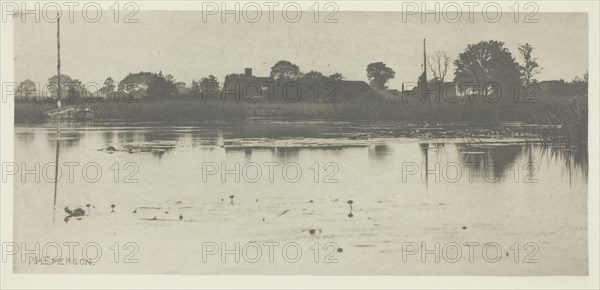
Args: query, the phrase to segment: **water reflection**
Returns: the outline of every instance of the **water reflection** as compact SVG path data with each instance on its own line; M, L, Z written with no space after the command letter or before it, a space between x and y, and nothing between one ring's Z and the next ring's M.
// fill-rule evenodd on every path
M276 148L274 152L277 159L283 162L297 160L301 150L301 148Z
M566 171L570 181L575 171L580 172L587 178L587 155L567 146L537 143L507 144L455 143L459 161L456 165L464 170L468 170L473 177L494 182L499 182L514 177L516 181L522 176L513 176L521 171L525 171L525 179L534 180L534 176L539 170L544 159L559 161ZM448 149L444 148L445 144L435 143L419 143L419 148L421 152L425 184L429 184L429 175L438 170L441 162L449 163L440 157L440 152L448 153Z
M29 131L17 131L19 132L15 132L15 139L19 141L18 142L23 144L27 144L33 141L35 135L33 132Z
M368 152L369 158L377 160L381 160L387 158L391 153L391 149L387 144L383 143L384 144L376 144L372 146L370 146Z
M48 147L54 147L57 141L59 142L61 147L70 148L79 145L81 138L85 135L80 131L71 131L73 130L66 131L61 129L59 134L57 131L51 132L46 133L47 137L46 138L48 142Z
M354 133L369 131L353 124L325 124L291 125L291 134L282 123L275 126L275 133L256 125L245 131L243 124L232 125L212 123L194 126L157 126L145 124L86 127L63 129L64 136L72 138L67 141L55 138L56 129L47 127L15 127L15 161L27 164L41 161L54 162L56 147L60 149L60 161L96 162L105 172L98 182L90 182L82 178L82 165L76 168L73 183L65 177L57 185L57 227L51 225L54 186L49 182L15 182L14 211L28 214L15 216L15 240L35 241L53 234L62 238L87 227L91 239L125 233L137 239L176 236L187 244L218 226L230 240L314 241L315 236L304 231L307 227L323 229L323 237L336 238L344 248L344 255L366 249L361 245L372 245L372 252L362 252L357 258L378 255L373 260L380 261L391 255L401 255L401 250L392 246L411 237L417 240L453 240L465 238L459 233L493 233L497 239L512 241L518 236L523 240L538 241L552 252L563 251L565 258L573 254L572 248L585 249L587 233L587 183L580 175L587 172L587 158L566 146L516 141L509 143L466 143L460 138L428 139L383 137L351 138ZM430 173L423 182L419 171L404 182L402 168L404 161L423 166L422 171L428 172L452 163L474 163L475 181L436 182ZM486 164L506 165L536 163L540 165L535 176L540 184L523 183L524 174L532 174L536 170L520 167L519 182L511 182L510 169L500 174ZM90 209L90 213L80 221L64 224L61 217L63 207ZM203 162L212 162L215 170L209 174L203 168ZM350 200L354 201L351 219L347 211ZM300 166L286 169L285 162L294 162ZM483 176L500 179L494 183L483 180ZM109 146L116 148L114 152L98 151ZM316 136L289 137L307 132ZM571 238L576 241L568 246L561 242ZM231 173L240 164L242 174ZM70 143L63 146L56 146L55 141ZM235 204L229 202L229 196L235 196ZM116 163L121 171L114 175ZM127 177L140 182L125 182ZM267 163L281 163L270 168ZM110 208L116 203L116 212ZM247 166L251 162L258 166Z
M476 144L465 143L461 144L457 144L458 153L465 166L470 166L475 170L474 173L479 177L490 178L496 180L501 180L505 174L502 173L514 166L519 166L514 164L518 157L520 157L524 151L525 145L483 144ZM529 160L530 164L534 160Z
M349 134L356 133L365 128L341 122L324 125L324 123L288 124L273 122L259 125L235 123L227 124L206 124L202 126L161 126L142 124L136 126L120 124L112 127L87 125L81 126L69 125L61 127L59 142L63 151L80 145L94 151L112 145L129 153L150 153L155 159L161 159L174 149L194 150L198 147L213 153L224 149L225 154L236 154L243 153L244 160L249 161L253 159L255 152L268 151L274 159L285 162L297 160L310 151L317 151L334 159L343 159L346 148L365 148L356 152L365 152L368 159L378 162L398 162L398 156L403 153L392 144L400 141L393 138L374 141L348 138ZM559 161L569 178L574 174L581 174L587 178L588 170L587 148L574 148L569 146L549 143L474 143L450 142L421 142L408 146L416 146L421 155L421 162L426 173L435 168L435 163L444 162L456 158L462 167L469 166L475 177L482 177L500 181L506 178L506 172L512 170L517 166L534 174L535 167L526 165L532 163L538 164L545 159ZM53 150L57 137L56 129L47 126L38 128L24 127L17 127L15 131L15 142L24 146L34 146L38 150ZM46 146L34 144L39 136ZM276 141L285 141L287 145L283 146L277 145ZM429 174L424 174L425 182L429 183Z
M563 164L570 181L571 182L574 174L581 172L587 181L588 173L588 148L585 146L579 146L575 147L563 144L543 144L533 144L526 149L531 155L531 152L541 152L542 155L555 160L561 160Z

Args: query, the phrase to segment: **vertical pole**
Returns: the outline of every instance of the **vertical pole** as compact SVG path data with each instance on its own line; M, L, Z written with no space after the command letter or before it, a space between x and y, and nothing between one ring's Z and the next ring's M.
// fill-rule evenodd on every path
M60 129L60 114L58 122L57 120L56 151L55 165L54 186L53 211L53 226L55 223L56 208L57 194L58 172L59 149ZM60 19L58 16L57 21L57 54L58 58L57 67L58 74L57 87L57 100L58 98L57 105L59 109L61 106L61 97L60 74Z
M57 126L56 154L55 165L54 186L53 210L53 226L55 223L56 207L57 197L57 193L58 173L58 167L59 167L58 163L59 157L59 142L60 132L57 124Z
M60 76L61 78L60 71L61 64L60 61L60 17L57 17L57 60L58 58L57 65L58 80L57 83L57 99L58 97L57 105L59 109L61 106L61 91Z
M424 61L423 65L424 73L423 71L424 79L424 83L423 85L425 89L426 92L427 90L427 65L426 48L426 41L424 38L423 45Z

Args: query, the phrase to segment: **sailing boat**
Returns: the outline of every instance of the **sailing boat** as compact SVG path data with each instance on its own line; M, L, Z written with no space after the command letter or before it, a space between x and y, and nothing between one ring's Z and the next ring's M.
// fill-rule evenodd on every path
M45 111L45 113L50 119L55 120L65 120L86 121L94 119L94 111L89 107L85 107L81 108L76 106L72 106L62 107L61 100L61 87L60 80L61 76L60 71L60 18L61 17L57 16L57 55L58 59L57 68L57 108Z

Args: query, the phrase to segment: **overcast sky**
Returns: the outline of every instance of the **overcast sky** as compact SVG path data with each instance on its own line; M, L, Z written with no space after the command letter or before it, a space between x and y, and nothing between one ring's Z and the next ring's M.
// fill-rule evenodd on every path
M213 74L222 82L226 74L243 72L245 67L252 67L256 76L267 76L274 62L285 59L297 64L303 72L316 70L328 75L339 71L349 80L367 80L365 69L369 63L382 61L396 71L396 77L388 84L392 88L400 88L402 82L416 82L421 70L423 56L422 47L423 38L427 38L427 51L431 54L436 50L445 50L453 61L470 44L485 40L501 40L519 61L517 44L528 42L535 47L534 53L543 69L538 80L562 79L570 80L588 70L588 34L586 14L552 13L537 13L538 23L515 23L507 16L497 23L487 23L479 19L469 24L466 17L459 23L436 22L420 23L419 17L412 17L408 23L403 23L401 14L396 12L341 12L336 15L340 23L314 23L308 15L296 23L288 23L279 18L271 24L265 16L258 23L232 22L221 23L219 17L209 17L209 23L203 23L201 12L141 12L137 13L139 24L114 23L108 15L95 24L78 21L61 23L61 41L62 73L85 82L102 82L109 76L118 82L131 72L148 71L172 74L177 80L186 82ZM39 23L15 21L15 81L21 81L27 78L37 82L46 82L49 77L56 74L56 24L43 21ZM447 79L453 79L453 70Z

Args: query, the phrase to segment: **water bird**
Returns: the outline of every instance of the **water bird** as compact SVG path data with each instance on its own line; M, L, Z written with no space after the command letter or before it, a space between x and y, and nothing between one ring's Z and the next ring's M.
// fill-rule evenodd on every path
M136 214L137 213L137 209L138 208L134 209L132 213Z
M180 213L179 218L180 222L183 218L183 217Z
M352 218L353 216L352 209L353 211L352 203L353 205L353 200L348 200L348 202L346 203L348 203L350 207L350 211L348 215L348 217Z
M106 153L112 154L112 153L116 152L116 150L113 146L109 146L104 149Z
M234 195L230 195L229 197L231 201L231 205L234 205L233 198L234 200Z
M337 250L338 253L340 253L344 250L340 247L338 247Z
M114 213L114 210L116 206L114 205L116 204L111 204L111 210L112 208L111 212Z
M465 226L463 226L462 229L465 230L468 228Z
M85 215L85 211L83 209L79 208L78 208L74 210L70 210L68 206L64 208L65 212L69 215L67 215L64 220L66 224L69 220L70 219L74 217L80 217Z

